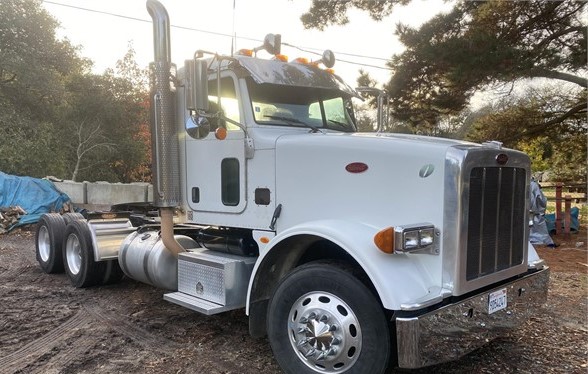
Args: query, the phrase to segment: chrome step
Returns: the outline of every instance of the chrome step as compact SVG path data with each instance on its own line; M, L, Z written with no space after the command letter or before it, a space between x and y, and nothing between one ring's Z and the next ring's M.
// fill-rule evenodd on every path
M164 294L163 298L167 301L184 307L206 315L212 315L239 308L234 306L225 306L211 302L180 292L174 292L172 293Z

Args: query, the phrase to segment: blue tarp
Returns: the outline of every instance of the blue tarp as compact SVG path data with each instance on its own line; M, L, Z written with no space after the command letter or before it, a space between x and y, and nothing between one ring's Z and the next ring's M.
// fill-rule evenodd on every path
M11 175L0 172L0 208L7 208L13 206L19 206L28 213L20 218L18 223L7 229L10 230L16 227L28 224L36 223L44 213L57 212L61 211L65 203L69 203L70 199L66 194L59 191L52 182L48 180L29 177L23 177Z
M579 228L579 209L576 207L572 207L570 210L571 219L570 226L570 232L578 232ZM549 232L553 232L556 231L555 214L545 214L545 218ZM564 229L564 224L566 223L562 219L562 226L560 230Z

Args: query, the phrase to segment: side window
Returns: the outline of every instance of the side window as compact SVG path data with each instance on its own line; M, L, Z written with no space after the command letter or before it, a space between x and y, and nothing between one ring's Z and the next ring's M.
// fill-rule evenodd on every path
M240 168L238 159L234 158L224 158L221 163L221 198L224 205L231 206L235 206L239 205L240 195L239 168Z
M309 118L314 119L322 120L322 115L320 109L320 104L317 102L310 104L309 109Z
M331 120L343 123L347 123L347 121L343 99L339 97L324 101L325 113L327 120Z
M240 117L239 104L233 79L229 77L221 78L221 108L225 116L236 122L240 122ZM211 111L218 110L217 83L217 79L209 80L209 95L208 97ZM239 130L241 129L237 126L227 122L226 125L227 130L232 131ZM212 127L216 128L218 124L212 123Z

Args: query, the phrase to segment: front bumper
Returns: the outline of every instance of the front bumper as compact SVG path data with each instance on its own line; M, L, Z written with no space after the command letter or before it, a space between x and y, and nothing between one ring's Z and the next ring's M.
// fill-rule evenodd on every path
M452 304L446 305L424 314L412 317L396 317L396 329L398 361L398 366L402 368L418 368L456 359L487 343L491 340L520 325L532 315L537 313L538 309L546 302L549 278L549 267L545 268L495 288ZM507 288L507 308L488 315L488 299L491 292Z

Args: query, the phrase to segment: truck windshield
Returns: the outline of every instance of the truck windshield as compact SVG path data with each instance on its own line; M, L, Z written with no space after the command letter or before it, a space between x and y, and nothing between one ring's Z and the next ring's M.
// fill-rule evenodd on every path
M323 89L311 87L299 87L270 84L257 84L248 79L248 87L255 120L258 124L300 127L307 127L313 129L328 129L346 132L355 132L356 128L352 115L350 99L345 97L340 91Z

